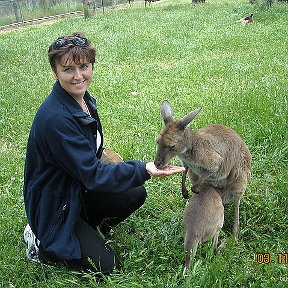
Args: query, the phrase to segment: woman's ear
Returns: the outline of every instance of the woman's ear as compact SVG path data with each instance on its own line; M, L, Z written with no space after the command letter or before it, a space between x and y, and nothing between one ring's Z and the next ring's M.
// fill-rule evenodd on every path
M53 68L52 70L52 73L56 81L57 79L58 81L58 77L56 72Z

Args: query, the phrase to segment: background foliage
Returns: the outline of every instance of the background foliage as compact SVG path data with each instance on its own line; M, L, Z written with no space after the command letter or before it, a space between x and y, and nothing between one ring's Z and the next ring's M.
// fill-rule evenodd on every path
M288 221L287 186L288 182L287 167L288 152L287 117L287 69L288 65L287 50L287 5L278 3L270 9L257 3L252 5L243 0L217 0L195 5L185 0L174 1L162 0L145 8L142 2L120 9L113 9L90 18L76 17L1 33L0 60L2 67L0 71L0 233L0 287L199 287L288 287L288 263L277 263L277 253L287 253ZM183 243L182 214L186 203L181 197L179 175L163 179L152 179L146 183L148 198L144 206L128 219L118 226L111 244L124 262L125 272L114 275L100 285L95 283L94 274L78 275L67 270L33 264L27 261L22 235L26 220L23 204L22 187L26 143L32 120L38 107L49 92L54 81L48 63L46 53L49 44L60 35L81 30L97 46L97 63L90 91L96 97L105 132L105 146L116 150L126 159L139 159L147 162L154 158L156 145L155 138L163 125L159 111L162 100L167 98L174 108L177 119L197 107L202 107L202 111L192 125L194 129L216 122L231 126L241 135L248 145L253 156L252 178L241 205L241 240L237 243L231 239L219 255L211 256L208 244L204 244L198 249L196 266L188 277L181 279L184 258ZM220 239L230 236L234 205L227 205L225 216L225 225ZM238 25L235 20L254 12L254 24L246 26ZM273 263L265 264L256 262L256 253L270 253Z

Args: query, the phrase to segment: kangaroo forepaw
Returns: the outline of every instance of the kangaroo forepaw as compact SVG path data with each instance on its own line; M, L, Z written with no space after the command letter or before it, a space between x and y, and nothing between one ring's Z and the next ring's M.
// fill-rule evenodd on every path
M189 197L188 191L185 187L185 189L182 189L182 195L184 199L188 199Z

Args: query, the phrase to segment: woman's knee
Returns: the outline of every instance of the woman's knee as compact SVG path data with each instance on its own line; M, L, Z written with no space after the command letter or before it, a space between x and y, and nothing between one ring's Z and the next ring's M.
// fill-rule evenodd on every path
M147 192L144 186L140 186L131 189L130 192L132 192L131 194L130 201L133 201L135 205L137 205L139 207L143 205L147 197Z

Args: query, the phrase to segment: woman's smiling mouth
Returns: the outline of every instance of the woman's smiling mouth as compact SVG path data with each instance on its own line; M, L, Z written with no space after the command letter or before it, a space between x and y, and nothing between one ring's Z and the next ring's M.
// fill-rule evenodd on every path
M78 85L78 86L84 83L85 81L84 79L83 81L75 83L70 83L73 85Z

